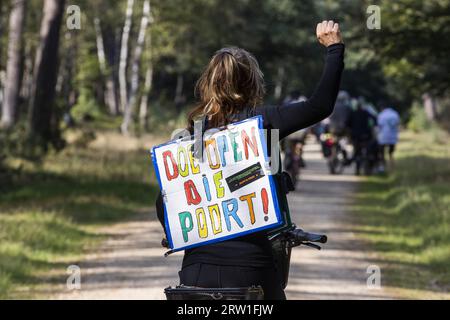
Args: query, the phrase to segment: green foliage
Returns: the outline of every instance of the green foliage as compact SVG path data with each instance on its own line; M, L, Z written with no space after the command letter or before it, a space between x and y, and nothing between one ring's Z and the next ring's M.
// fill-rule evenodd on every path
M0 161L5 158L10 156L23 155L25 152L25 144L26 138L25 125L22 123L17 126L15 130L0 130Z
M13 171L7 170L4 164L9 159L20 158L27 159L31 161L39 162L41 158L45 153L41 147L37 145L33 146L30 142L25 121L18 122L13 130L0 130L0 183L0 191L8 186L6 182L11 179L11 175L21 172L21 167L17 168Z
M71 110L71 114L76 122L81 122L87 119L91 119L92 120L100 117L103 113L94 97L93 97L92 93L89 89L83 88L80 91L80 95L77 102L75 106L73 106Z
M81 253L84 246L95 239L95 235L88 233L68 220L52 213L46 212L23 211L15 214L0 213L0 298L10 298L20 294L11 289L25 283L29 285L35 284L39 281L35 277L40 271L48 271L52 268L64 269L64 265L53 262Z
M425 130L429 130L431 128L432 124L428 119L424 110L423 106L421 106L417 103L415 103L412 108L410 112L410 118L408 124L408 129L412 130L415 132L420 132Z
M154 57L158 71L174 75L180 71L194 82L215 51L225 46L238 46L247 49L257 57L266 76L270 96L273 92L274 83L277 79L277 71L280 66L285 67L284 94L295 88L304 91L312 91L314 85L313 81L304 81L302 75L307 74L319 78L318 69L322 62L317 56L323 53L315 38L315 24L318 18L313 1L267 1L245 0L233 1L199 0L187 1L176 0L172 1L153 1L155 21L151 28ZM192 89L193 83L186 87L187 92ZM190 103L193 99L192 94L189 94Z
M383 276L387 285L404 288L425 289L440 292L448 292L450 285L450 273L448 267L450 263L450 220L450 156L448 142L448 135L441 131L445 138L437 141L432 133L426 131L416 135L410 132L402 134L395 171L386 177L371 177L364 182L358 193L358 201L354 208L356 218L360 226L358 231L363 238L370 242L383 263Z
M432 0L428 1L404 0L394 2L385 0L381 2L382 24L380 32L373 32L369 34L373 48L386 71L386 75L398 81L398 88L402 87L406 89L409 94L418 97L425 92L430 92L437 96L449 96L450 76L448 72L450 65L448 54L450 47L449 41L445 41L450 37L448 25L450 21L450 0Z
M410 115L409 128L421 133L429 131L431 153L435 154L435 145L445 141L436 127L427 121L422 108L416 105L409 111L413 101L418 101L424 92L448 100L450 84L449 38L450 0L415 0L381 1L381 30L366 30L368 0L351 1L245 0L152 0L152 22L148 31L140 78L142 85L147 68L152 64L154 72L153 85L149 101L149 129L166 137L175 127L184 127L186 111L194 102L193 89L196 80L215 51L226 46L240 46L252 52L258 60L265 75L268 94L266 103L272 103L275 86L281 83L283 96L294 90L300 90L302 94L311 94L321 74L324 51L315 38L315 24L325 18L339 21L347 48L346 67L341 87L355 96L364 95L372 104L387 100L406 115ZM88 145L98 132L117 129L122 119L108 116L104 101L106 75L101 74L97 53L94 18L100 18L107 62L106 73L112 73L116 83L122 27L124 23L126 1L97 1L77 0L70 3L81 6L82 30L69 31L63 26L61 30L58 95L52 123L56 133L63 126L62 115L69 111L78 126L65 132L68 136L78 129L79 137L71 140L72 145L58 155L49 149L50 156L44 160L42 150L31 148L27 140L25 120L30 97L24 94L19 113L20 121L11 132L0 131L0 297L12 286L29 282L35 275L35 268L54 268L57 251L53 244L61 236L59 229L67 232L67 243L63 241L60 249L70 256L78 253L83 245L94 238L84 227L124 219L149 202L153 195L153 176L142 178L142 172L148 173L148 160L143 152L111 152L107 150L90 150ZM439 157L414 151L417 161L405 149L396 174L387 179L373 178L369 180L361 209L363 213L376 212L371 225L380 225L380 250L387 253L391 248L406 263L415 263L412 252L417 253L417 261L424 266L429 263L438 270L446 260L444 223L437 207L445 209L448 190L438 179L447 179L446 166ZM40 45L39 29L42 13L42 0L27 1L28 7L25 31L24 62L33 64L36 48ZM11 5L3 0L0 4L0 70L5 71L9 11ZM135 2L129 45L130 61L134 51L142 8L142 0ZM181 111L175 108L174 97L178 74L183 76L186 102ZM412 236L416 219L425 226L419 238ZM439 220L442 225L434 225L431 219ZM423 140L418 146L427 150ZM448 107L440 113L448 116ZM436 243L436 247L427 246L427 242ZM427 209L430 215L420 214ZM401 251L403 247L407 249L403 256ZM35 250L38 242L42 247Z
M79 93L76 103L71 109L71 113L75 120L76 121L81 121L87 118L94 119L99 117L103 112L101 105L102 101L97 99L96 92L97 87L102 86L102 79L96 54L95 41L94 35L88 32L87 34L83 34L83 38L70 40L75 41L77 40L81 42L79 46L77 58L77 71L74 81L74 85Z
M265 74L268 92L267 103L272 103L275 85L282 83L282 96L295 89L307 95L311 94L320 75L323 63L321 57L324 51L315 39L315 26L318 21L331 18L339 21L347 47L346 70L343 75L342 88L356 96L363 95L374 104L387 99L406 115L413 101L418 99L425 91L440 97L448 96L450 87L448 45L449 0L420 1L416 0L381 1L381 30L368 30L366 26L367 7L373 3L367 0L352 1L240 0L230 1L208 0L151 0L152 22L149 27L139 82L143 83L146 70L152 63L154 71L153 87L150 100L152 104L164 105L164 109L175 109L174 100L177 75L182 74L184 81L183 95L187 98L184 110L194 102L193 89L196 80L214 52L224 46L242 46L256 55ZM104 105L105 76L100 73L97 52L94 18L100 18L107 63L107 73L112 72L117 83L117 74L121 33L124 24L126 1L94 1L78 0L71 3L80 6L82 17L82 31L69 31L63 26L61 33L60 58L60 74L67 89L59 91L58 104L65 112L71 108L68 97L72 94L78 97L73 112L78 120L86 116L97 118L108 112ZM42 15L42 1L29 1L26 23L24 56L30 61L34 61L34 53L39 43L39 25ZM9 4L3 3L0 7L0 70L6 65L7 30ZM142 1L135 1L129 45L130 61L134 50L142 11ZM279 70L284 70L283 77L279 77ZM150 109L150 116L157 111Z
M112 151L70 147L62 152L48 155L39 166L22 160L9 161L7 168L11 171L21 165L21 171L13 175L6 188L0 192L0 298L29 297L34 286L41 286L45 283L65 280L60 278L39 278L43 274L57 269L64 276L66 267L72 262L77 260L87 246L91 246L103 238L95 234L95 227L123 220L134 216L144 208L153 206L156 193L154 173L150 171L151 161L146 151Z

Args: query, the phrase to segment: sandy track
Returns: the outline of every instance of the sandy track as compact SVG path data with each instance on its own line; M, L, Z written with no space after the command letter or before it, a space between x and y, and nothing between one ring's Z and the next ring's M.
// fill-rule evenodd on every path
M367 287L367 268L373 264L363 243L359 242L352 231L352 222L347 210L351 202L359 179L353 175L350 168L342 175L329 175L326 164L322 157L319 144L310 144L306 146L305 157L307 168L301 173L301 180L296 192L289 195L292 221L299 227L308 231L327 234L329 241L323 247L321 251L306 247L295 248L292 253L290 278L286 293L289 299L358 299L391 298L384 290Z
M363 244L358 242L352 232L351 220L346 211L358 181L354 176L348 173L337 176L328 175L325 162L322 158L318 144L308 144L305 151L307 167L302 173L298 191L289 195L292 219L299 226L306 230L327 233L330 242L320 251L305 247L293 249L290 280L286 292L289 299L355 299L392 298L383 290L369 289L366 284L368 266L372 264ZM172 285L176 285L178 280L177 272L181 263L182 253L174 254L167 258L163 257L164 249L160 247L161 231L159 223L150 212L133 221L118 224L101 231L109 236L109 240L103 243L97 251L87 255L79 265L82 271L82 289L68 292L61 284L61 293L56 296L57 299L164 299L163 288Z

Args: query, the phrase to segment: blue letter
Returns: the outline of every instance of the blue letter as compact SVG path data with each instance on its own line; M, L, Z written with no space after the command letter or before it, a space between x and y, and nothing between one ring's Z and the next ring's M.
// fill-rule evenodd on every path
M207 198L208 201L211 201L211 195L210 191L209 182L206 176L206 175L201 176L203 177L203 183L205 191Z
M239 217L237 215L238 203L237 199L231 198L233 199L227 200L222 202L222 207L224 214L226 224L228 232L229 231L231 231L231 225L230 216L232 216L241 229L242 227L243 229L243 224ZM232 205L232 208L230 209L229 205Z
M223 135L216 138L216 139L218 146L220 156L223 168L224 167L226 166L225 152L228 152L228 147L227 140L225 135Z

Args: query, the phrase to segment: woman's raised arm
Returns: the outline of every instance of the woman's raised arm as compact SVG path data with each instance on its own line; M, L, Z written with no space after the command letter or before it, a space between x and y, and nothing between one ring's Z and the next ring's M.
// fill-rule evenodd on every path
M305 101L274 107L267 107L255 111L262 114L265 120L266 128L280 129L280 139L281 139L294 132L312 125L322 120L327 117L332 113L339 89L341 76L344 66L344 55L345 47L342 41L338 24L331 21L325 21L317 25L317 37L320 43L327 47L327 54L323 72L319 82L314 92L309 99Z

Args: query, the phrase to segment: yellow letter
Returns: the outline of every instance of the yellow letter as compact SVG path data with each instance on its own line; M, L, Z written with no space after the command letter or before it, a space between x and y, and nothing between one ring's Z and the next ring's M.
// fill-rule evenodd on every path
M178 163L180 174L183 177L187 177L189 174L188 160L187 156L186 151L183 146L179 146L177 151ZM182 153L183 154L184 162L184 168L182 168L181 157Z
M214 205L208 206L212 227L213 233L216 234L221 233L222 231L222 226L221 215L219 210L219 206L216 204ZM215 218L214 215L214 211L215 213ZM217 225L218 223L218 227Z
M224 197L225 190L222 185L222 181L221 181L223 177L222 175L222 171L218 171L220 172L215 173L213 177L214 183L216 188L217 198L219 198L219 199Z
M206 220L206 215L204 209L200 207L196 209L196 213L198 226L198 230L200 238L205 238L208 236L208 232Z
M205 142L205 146L208 160L210 168L214 170L215 169L219 169L220 167L220 160L215 139L210 139ZM215 157L216 163L217 164L213 164L210 150L209 146L211 146L213 149Z
M188 150L191 150L187 153L189 154L189 158L192 172L194 175L199 173L200 171L200 169L197 162L194 157L192 150L193 146L193 144L192 144L188 146Z

